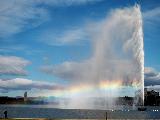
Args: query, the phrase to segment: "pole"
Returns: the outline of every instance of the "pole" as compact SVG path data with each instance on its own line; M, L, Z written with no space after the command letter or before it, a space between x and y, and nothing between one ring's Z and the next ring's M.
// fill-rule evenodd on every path
M107 120L107 111L106 113L106 120Z

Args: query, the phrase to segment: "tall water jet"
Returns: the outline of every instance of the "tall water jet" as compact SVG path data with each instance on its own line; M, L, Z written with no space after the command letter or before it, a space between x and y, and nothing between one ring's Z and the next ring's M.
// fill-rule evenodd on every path
M67 104L60 106L66 108L75 108L106 109L110 109L116 106L116 97L125 96L135 97L135 104L143 105L144 95L143 88L144 90L144 59L143 42L142 19L140 8L137 4L133 7L127 7L122 9L118 9L112 10L108 16L102 21L97 22L89 25L87 30L91 37L91 42L93 46L93 52L90 58L86 60L79 62L65 62L59 65L55 66L55 68L51 70L51 73L61 78L70 80L70 84L67 89L64 93L63 97L67 97L69 100Z
M139 20L138 20L136 25L137 29L137 33L136 31L135 36L137 36L138 39L135 39L135 41L137 44L136 48L135 46L136 55L135 55L139 65L139 71L141 75L139 79L140 79L140 81L138 85L138 86L140 90L140 104L138 105L144 105L144 50L143 46L144 48L143 39L143 33L142 24L143 26L142 21L142 15L140 10L140 6L138 5L136 5L135 8L137 12L137 16Z
M102 22L98 27L93 36L94 42L94 54L92 58L92 63L91 80L97 84L97 82L101 82L105 83L109 85L111 83L116 85L118 81L119 85L114 91L109 89L109 93L113 94L115 95L110 95L105 96L107 102L111 96L113 96L112 97L116 95L121 96L122 93L118 91L123 87L131 86L134 90L131 92L135 92L135 104L138 105L143 105L144 97L144 59L143 40L142 21L142 17L139 4L133 7L121 9L117 9L111 12L107 19ZM104 93L106 94L107 87L110 87L108 86L107 85ZM97 32L98 34L95 33Z

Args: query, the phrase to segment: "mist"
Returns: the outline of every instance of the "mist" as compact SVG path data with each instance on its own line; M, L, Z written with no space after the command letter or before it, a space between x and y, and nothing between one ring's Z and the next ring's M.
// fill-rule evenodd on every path
M121 9L117 9L111 10L104 20L91 24L87 26L87 32L91 39L92 49L92 54L90 58L79 62L71 61L67 61L61 64L57 65L52 68L44 68L43 70L54 75L70 82L69 86L64 93L63 97L69 98L69 102L66 104L61 104L63 108L90 108L109 109L115 106L115 98L122 95L127 96L130 94L135 98L135 105L139 102L143 105L144 95L143 91L144 85L144 59L143 40L142 21L142 17L140 9L140 6L136 5L132 7L126 7ZM125 93L124 90L128 90L129 87L131 91ZM98 102L99 104L94 104Z

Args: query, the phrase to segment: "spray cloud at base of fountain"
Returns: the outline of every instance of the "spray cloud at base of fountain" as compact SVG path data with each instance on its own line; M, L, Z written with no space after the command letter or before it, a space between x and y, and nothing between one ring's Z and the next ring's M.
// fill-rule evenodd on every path
M88 33L91 37L92 51L93 51L91 56L89 59L79 62L65 62L55 67L54 71L56 71L55 74L60 74L56 72L62 68L61 74L62 72L67 77L59 76L65 79L72 81L67 90L64 91L60 94L65 98L69 98L68 102L64 104L60 104L60 107L65 108L100 109L111 109L115 107L116 97L129 95L135 98L134 103L136 104L143 105L144 95L143 88L144 90L144 60L143 41L142 20L140 8L137 4L136 6L132 7L127 7L122 9L118 9L112 10L108 16L102 21L94 24L89 25L87 29Z

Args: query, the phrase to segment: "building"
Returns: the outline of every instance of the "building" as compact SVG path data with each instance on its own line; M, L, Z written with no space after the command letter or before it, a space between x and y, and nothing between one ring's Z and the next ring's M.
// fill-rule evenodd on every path
M24 95L24 102L27 102L27 92L25 92Z
M24 100L23 97L15 98L15 97L1 96L0 97L0 104L24 104Z
M146 106L156 106L160 105L160 99L159 92L153 91L155 90L148 91L147 88L145 88L144 93L145 98L144 103Z

